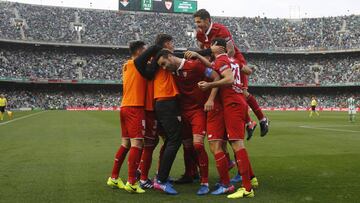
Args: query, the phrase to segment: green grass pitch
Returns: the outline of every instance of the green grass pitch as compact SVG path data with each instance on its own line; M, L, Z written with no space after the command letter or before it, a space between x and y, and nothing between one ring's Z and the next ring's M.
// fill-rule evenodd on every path
M260 138L258 128L252 140L246 143L254 170L260 182L260 188L255 191L255 198L251 199L229 200L224 196L214 196L208 195L200 197L195 194L198 188L198 183L188 185L174 186L181 193L177 196L168 196L157 191L149 190L143 195L130 194L123 190L110 189L106 186L106 181L111 172L114 155L120 143L120 132L118 112L89 112L48 111L28 117L23 117L36 112L14 112L15 119L20 119L9 123L0 122L0 202L211 202L343 202L360 202L360 120L355 123L348 123L347 112L321 112L319 117L308 118L308 112L266 112L271 121L271 131L265 138ZM171 172L171 177L178 177L184 172L182 150L180 150ZM213 185L218 179L212 155L209 154L210 166L210 184ZM149 174L154 174L159 148L154 153L154 163ZM127 165L125 161L121 173L121 178L126 179ZM236 171L232 170L230 175L234 175Z

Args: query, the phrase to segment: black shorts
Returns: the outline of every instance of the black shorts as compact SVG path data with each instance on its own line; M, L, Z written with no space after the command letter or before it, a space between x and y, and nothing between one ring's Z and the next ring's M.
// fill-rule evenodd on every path
M3 113L5 112L5 106L0 106L0 112Z
M311 110L314 111L316 110L316 106L311 106Z

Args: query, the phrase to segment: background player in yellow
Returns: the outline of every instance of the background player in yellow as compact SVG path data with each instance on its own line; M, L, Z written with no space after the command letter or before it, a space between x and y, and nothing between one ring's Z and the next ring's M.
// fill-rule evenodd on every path
M5 112L5 109L7 105L7 101L4 95L2 93L0 96L0 120L3 121Z
M311 111L309 117L312 117L313 113L316 113L317 116L319 116L319 114L316 110L316 108L318 104L315 97L312 97L311 104Z

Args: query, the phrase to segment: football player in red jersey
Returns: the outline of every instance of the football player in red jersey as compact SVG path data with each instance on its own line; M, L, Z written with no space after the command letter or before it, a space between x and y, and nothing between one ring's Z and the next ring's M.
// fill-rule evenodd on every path
M240 51L235 45L232 36L227 27L221 24L212 22L209 12L204 9L200 9L193 15L196 26L198 31L196 35L199 47L202 49L210 48L212 40L216 38L222 38L226 40L226 47L228 56L236 58L239 62L241 67L247 65L247 63ZM264 115L255 98L255 97L248 92L248 78L246 75L242 75L240 79L241 79L241 87L245 96L247 102L260 122L261 136L265 136L267 133L269 128L269 124L268 120ZM249 125L247 130L250 135L247 139L251 139L252 132L255 128L255 125ZM250 117L246 117L248 122ZM251 122L247 124L252 124Z
M203 195L209 193L208 178L208 157L204 147L204 139L206 128L206 115L205 111L211 111L214 107L214 100L218 91L217 88L212 89L208 98L206 94L198 88L197 83L201 81L205 78L209 78L215 81L220 79L220 76L210 68L211 64L207 59L195 52L186 52L185 57L189 59L183 59L175 56L168 50L162 50L157 56L157 60L159 65L174 73L174 77L180 92L180 102L183 120L183 122L191 128L193 136L193 144L197 155L200 171L201 181L200 179L201 185L197 193L199 195ZM198 58L196 59L190 59L191 58Z
M235 63L232 63L226 52L215 52L214 54L216 59L213 68L221 76L220 80L212 82L200 81L198 84L201 89L205 90L218 87L224 113L224 121L228 139L234 152L238 168L238 172L242 175L242 187L232 194L226 197L231 198L254 197L254 192L250 177L253 175L252 169L244 143L245 128L247 111L248 111L248 106L246 102L244 94L242 94L240 71L242 67ZM226 40L221 38L215 38L212 43L226 48L227 44ZM221 194L228 192L229 186L221 185L218 189L213 192L213 194Z

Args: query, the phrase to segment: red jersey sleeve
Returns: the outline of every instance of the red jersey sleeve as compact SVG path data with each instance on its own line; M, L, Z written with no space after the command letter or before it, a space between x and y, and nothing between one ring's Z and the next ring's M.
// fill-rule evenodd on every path
M228 61L220 59L219 59L215 62L214 69L215 70L219 73L221 74L222 73L226 70L229 69L231 70L230 63L229 65Z
M216 37L222 38L226 40L226 42L229 42L231 40L232 42L232 37L230 32L229 31L225 26L221 26L218 33Z

